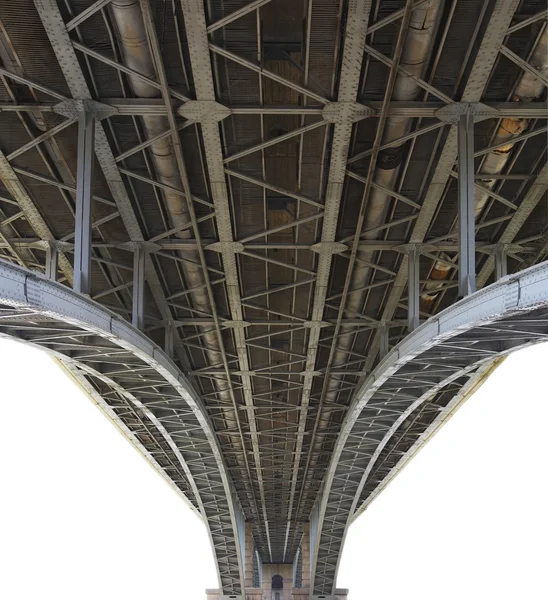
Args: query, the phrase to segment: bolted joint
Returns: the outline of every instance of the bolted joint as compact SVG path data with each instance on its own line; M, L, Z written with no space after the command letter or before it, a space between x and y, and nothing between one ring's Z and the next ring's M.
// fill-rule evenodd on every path
M435 114L438 119L444 122L456 125L459 123L461 116L466 115L470 115L475 123L492 118L497 118L499 111L480 102L474 103L469 103L461 102L447 105L437 110Z
M84 113L90 114L94 119L99 120L110 117L118 113L118 109L110 105L89 99L68 99L56 104L53 108L54 112L71 119L76 119Z
M220 242L215 242L204 247L208 250L221 253L224 252L228 252L239 253L243 252L245 248L243 244L239 242L219 241Z
M302 324L304 328L310 328L308 329L317 328L322 328L330 326L330 323L325 321L306 321L302 323Z
M353 123L370 117L376 114L375 110L367 106L354 102L333 102L325 105L322 111L323 118L326 122L341 125L347 123Z
M422 253L437 249L435 246L427 243L411 243L413 242L405 244L399 245L396 248L396 250L404 254L410 255L415 252Z
M119 248L134 252L137 250L140 250L146 253L154 253L159 251L162 247L154 242L142 241L129 241L117 245Z
M250 326L250 323L246 321L240 320L227 320L222 322L222 326L226 328L236 329L237 328L245 328Z
M197 100L191 100L180 106L177 112L182 117L190 121L202 123L206 121L209 122L219 122L231 115L231 109L215 101Z
M320 371L304 371L295 374L299 374L304 377L318 377L322 376L323 373Z
M311 246L310 250L319 254L323 253L336 254L342 254L348 250L348 246L345 244L337 242L320 242Z
M495 262L495 280L497 281L508 274L508 254L512 252L518 252L523 249L519 244L511 243L497 243L482 249L493 255Z

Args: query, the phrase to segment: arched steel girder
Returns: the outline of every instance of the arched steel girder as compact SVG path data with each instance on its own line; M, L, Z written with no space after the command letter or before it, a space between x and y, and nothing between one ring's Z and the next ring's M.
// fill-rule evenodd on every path
M366 488L379 458L404 424L416 411L430 403L433 408L444 406L438 401L443 394L454 396L471 382L483 368L497 358L527 346L548 340L548 261L536 266L506 278L467 297L430 319L396 346L379 364L356 394L345 419L334 450L311 527L314 532L312 552L311 580L314 594L333 594L341 555L348 527L373 490Z
M0 261L0 335L36 346L59 358L80 381L85 380L87 390L97 399L102 397L102 406L123 428L132 432L133 439L176 485L205 521L214 553L220 586L224 594L240 598L244 592L243 542L244 520L211 424L200 399L185 377L167 355L146 336L117 315L107 310L87 297L31 271Z

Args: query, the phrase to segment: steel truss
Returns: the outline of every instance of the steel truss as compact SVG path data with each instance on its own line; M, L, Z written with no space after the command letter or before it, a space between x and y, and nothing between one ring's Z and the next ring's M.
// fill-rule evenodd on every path
M77 292L25 269L1 262L0 267L0 335L35 346L56 357L73 372L109 415L128 432L148 459L159 468L206 523L215 557L220 584L228 594L240 594L243 587L241 556L243 516L225 466L222 452L202 402L185 377L166 354L145 335L118 316Z
M499 0L476 3L477 24L460 23L458 0L446 1L422 70L404 60L412 15L437 1L403 0L392 14L384 2L305 0L296 19L305 23L300 53L286 47L271 60L266 49L279 32L276 0L237 1L168 0L173 10L157 11L157 3L141 0L132 6L132 24L143 24L135 50L141 62L128 60L114 14L125 3L42 0L20 0L29 4L29 19L58 79L44 77L18 44L11 44L2 21L0 41L15 56L0 69L1 104L0 151L0 257L77 288L139 329L138 339L158 342L190 381L223 455L227 481L234 483L243 514L222 513L223 528L244 518L251 523L259 560L292 562L319 493L341 424L352 418L351 400L373 370L394 355L390 348L416 338L430 316L456 300L460 274L461 296L542 259L548 248L541 207L547 189L545 92L515 101L514 90L523 76L548 82L531 59L545 32L546 11L532 14L527 1ZM327 497L318 538L316 591L330 588L344 535L331 511L340 505L345 525L356 517L480 376L493 355L486 351L459 371L445 368L445 362L460 349L429 348L426 359L445 361L436 373L433 363L403 368L392 384L404 383L413 399L400 391L374 397L356 420L355 454L339 449L341 469L356 464L355 474L334 475L330 487L349 486L334 503ZM58 353L84 386L200 511L207 476L195 475L187 437L200 446L197 420L186 430L187 413L171 414L156 396L164 392L154 369L96 333L38 315L33 307L27 325L25 313L0 315L0 328ZM62 168L82 114L59 114L59 107L83 102L99 103L106 115L99 124L88 124L78 169ZM211 527L224 594L238 594L238 536ZM446 40L456 32L464 39L457 69L449 76ZM512 143L507 166L494 173L482 168L494 153L505 153ZM476 127L452 118L473 105L486 122ZM506 119L526 121L525 128L501 140L496 133ZM401 155L393 180L379 176L384 159ZM516 74L512 90L494 93L505 68ZM383 196L386 209L381 219L370 221L373 197ZM161 410L160 423L187 464L188 474L152 417ZM416 99L403 101L396 90L415 85ZM474 202L478 192L487 195L484 211L476 217ZM416 385L438 390L433 396L415 395ZM470 343L495 347L498 340L481 338ZM434 264L449 269L446 279L439 279ZM432 307L421 304L425 292L436 298ZM508 324L491 335L515 335ZM94 161L96 190L89 189ZM393 122L408 123L393 135ZM528 47L525 38L530 31L537 37ZM461 25L468 27L469 38L460 35ZM453 209L460 203L461 226ZM156 160L169 155L167 168ZM359 478L361 493L350 489ZM202 509L211 510L208 495Z
M312 576L314 592L318 594L333 593L342 548L349 525L371 491L365 488L384 448L418 410L425 407L435 412L443 410L448 401L478 376L478 371L502 356L531 345L548 341L548 263L543 263L498 282L469 296L430 319L401 342L380 362L357 393L347 413L339 434L318 504L317 533L313 557Z

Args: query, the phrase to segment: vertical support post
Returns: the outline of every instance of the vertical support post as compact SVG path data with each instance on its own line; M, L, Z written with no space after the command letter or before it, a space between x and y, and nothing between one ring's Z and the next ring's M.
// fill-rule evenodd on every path
M495 271L496 281L507 275L507 248L503 245L496 245L493 252L495 261Z
M255 559L257 563L258 567L258 587L262 589L262 563L260 555L257 549L255 549Z
M165 352L170 358L174 358L174 325L172 320L168 320L165 325L165 337L164 348Z
M91 252L92 224L91 215L95 127L95 110L83 108L79 116L77 169L76 196L75 234L74 263L74 280L73 287L75 291L84 294L90 294L91 274Z
M379 328L380 344L380 359L384 358L389 352L389 329L388 325L386 321L382 321Z
M140 244L136 244L134 251L133 282L133 296L132 319L133 326L141 330L144 328L144 298L145 276L145 267L146 253L144 248Z
M46 260L45 264L46 268L45 270L45 274L47 278L53 281L57 281L58 263L59 253L57 245L53 242L49 242L46 248Z
M474 186L474 116L469 109L459 117L458 128L458 193L459 249L458 263L459 269L459 296L464 297L476 291L475 254L475 209Z
M408 255L408 330L411 332L419 326L420 322L419 306L420 294L419 265L420 267L420 247L415 244L411 246Z

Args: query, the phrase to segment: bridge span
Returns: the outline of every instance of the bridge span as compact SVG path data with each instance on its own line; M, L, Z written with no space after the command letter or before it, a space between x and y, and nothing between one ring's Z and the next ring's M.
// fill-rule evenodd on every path
M548 30L545 0L47 0L0 1L0 333L54 354L207 526L220 588L208 591L208 600L346 600L348 591L337 588L337 573L348 527L507 353L548 340L548 190L547 141Z

